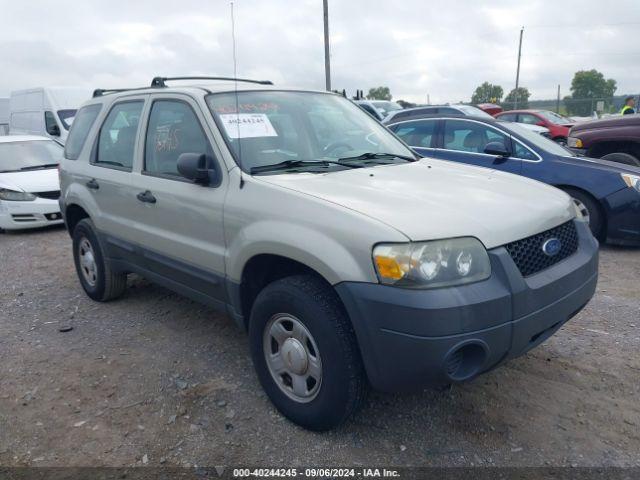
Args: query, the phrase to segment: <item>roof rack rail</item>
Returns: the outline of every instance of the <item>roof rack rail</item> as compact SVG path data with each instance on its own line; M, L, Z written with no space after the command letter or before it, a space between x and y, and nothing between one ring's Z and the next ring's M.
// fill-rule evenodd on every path
M167 87L166 82L176 80L212 80L229 81L233 81L266 85L273 85L273 82L269 80L257 80L240 78L228 77L204 76L186 76L182 77L154 77L151 83L151 87L160 87L158 88Z
M133 89L95 89L93 92L92 96L93 98L101 96L108 94L121 92L131 90Z

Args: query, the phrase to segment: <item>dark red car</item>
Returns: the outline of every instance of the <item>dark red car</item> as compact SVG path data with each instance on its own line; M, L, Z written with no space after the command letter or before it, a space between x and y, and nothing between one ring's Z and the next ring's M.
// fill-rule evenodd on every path
M555 141L561 144L566 145L569 132L574 123L570 119L549 110L536 110L530 109L528 110L512 110L496 114L495 117L501 120L510 121L519 123L532 124L544 127L549 129L551 138Z

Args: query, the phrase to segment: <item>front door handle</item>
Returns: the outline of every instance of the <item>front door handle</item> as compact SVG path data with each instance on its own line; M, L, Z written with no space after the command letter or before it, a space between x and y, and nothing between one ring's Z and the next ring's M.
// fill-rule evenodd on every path
M97 190L99 189L99 185L95 178L94 178L86 182L86 186L90 189Z
M137 194L137 199L142 202L149 203L156 203L156 197L148 190L144 191Z

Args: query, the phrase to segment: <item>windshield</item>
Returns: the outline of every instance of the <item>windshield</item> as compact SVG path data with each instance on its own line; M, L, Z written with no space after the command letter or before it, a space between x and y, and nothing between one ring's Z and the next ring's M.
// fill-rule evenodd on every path
M565 148L559 144L517 123L500 121L500 125L507 130L509 130L523 137L535 146L551 154L562 156L576 156L573 152Z
M35 141L28 141L6 142L0 143L0 172L10 172L50 167L55 168L62 158L63 148L55 142L50 140L39 140Z
M482 110L476 107L468 105L456 105L455 107L461 111L466 115L471 116L478 116L478 117L494 119L494 117Z
M369 115L351 102L337 95L323 93L280 91L240 91L237 95L233 92L212 94L207 97L207 103L236 160L245 172L250 172L252 168L292 161L331 160L357 156L367 153L388 153L394 155L415 157L407 147ZM342 169L342 165L328 164L328 169Z
M72 124L76 114L77 110L75 109L67 109L65 110L59 110L57 113L65 129L69 130Z
M402 110L401 106L395 102L389 101L372 101L371 103L377 108L381 110L382 110L385 115L393 111Z
M555 124L566 124L575 123L568 118L551 111L540 111L537 113L547 120Z

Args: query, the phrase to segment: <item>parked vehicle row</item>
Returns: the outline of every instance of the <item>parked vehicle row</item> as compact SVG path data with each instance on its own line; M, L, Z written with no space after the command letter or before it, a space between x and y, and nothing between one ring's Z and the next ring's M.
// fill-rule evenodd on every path
M595 291L599 250L582 210L562 191L521 176L432 158L421 159L388 129L345 98L331 93L281 89L259 81L222 82L214 79L191 86L171 87L171 79L155 78L151 88L116 92L100 91L77 112L60 167L61 188L60 207L73 242L73 254L80 285L97 302L115 299L125 291L127 275L134 272L189 297L226 311L249 335L251 354L259 380L273 403L286 417L310 429L325 430L342 423L361 405L368 385L387 391L409 390L468 380L539 345L585 306ZM462 129L445 134L436 120L430 137L479 150L482 139ZM492 134L494 159L506 145L497 143L502 136L534 155L527 133L515 140L499 128ZM451 121L470 123L484 123L455 117Z
M640 169L602 160L589 159L576 154L556 143L531 132L520 124L481 117L464 117L446 116L402 121L388 125L390 129L422 156L466 163L525 176L557 187L570 195L589 223L592 233L602 241L613 243L640 245Z

